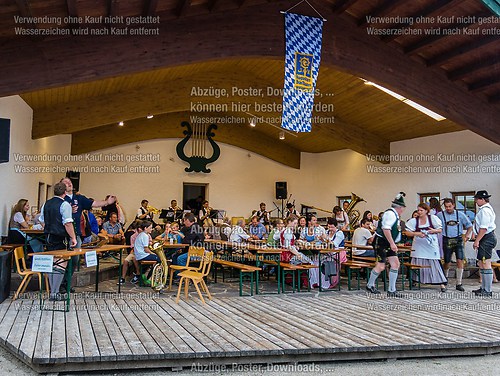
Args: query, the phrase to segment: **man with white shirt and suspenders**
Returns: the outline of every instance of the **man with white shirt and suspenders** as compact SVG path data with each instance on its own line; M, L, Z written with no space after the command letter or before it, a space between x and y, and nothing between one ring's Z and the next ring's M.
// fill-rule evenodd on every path
M442 199L445 210L436 214L443 224L443 229L442 233L443 237L443 247L444 263L443 267L446 278L448 278L449 271L452 254L455 253L457 266L456 269L456 290L461 291L465 291L462 285L462 281L464 266L464 240L462 237L462 232L465 228L466 230L465 238L470 240L472 231L472 224L468 217L462 212L455 209L455 203L453 199L449 198Z
M492 297L493 272L491 262L492 252L496 245L497 241L494 231L496 228L495 220L496 218L495 213L492 207L489 203L489 197L491 197L486 190L479 190L474 196L475 204L480 207L476 214L473 228L475 239L473 247L477 252L477 258L482 278L481 288L473 291L476 296Z

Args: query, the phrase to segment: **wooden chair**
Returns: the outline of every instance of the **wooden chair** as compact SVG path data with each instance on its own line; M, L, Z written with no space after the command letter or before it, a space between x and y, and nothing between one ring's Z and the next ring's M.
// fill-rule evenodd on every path
M213 258L213 252L207 252L202 256L201 263L201 267L199 271L189 270L182 271L179 275L181 276L176 301L176 303L179 303L181 290L184 282L184 289L186 301L188 298L188 290L190 281L192 281L194 285L203 304L206 304L198 285L199 284L201 285L202 289L207 295L211 301L212 297L204 280L204 279L209 273L211 266Z
M34 272L26 267L26 264L24 248L22 245L14 249L14 258L18 274L24 277L16 292L13 298L13 301L17 299L19 295L24 293L31 279L34 275L38 275L40 290L42 289L42 274L38 272ZM48 293L49 291L49 287L48 278L45 274L45 285Z
M193 271L200 271L202 266L202 262L197 266L191 266L192 261L196 262L202 260L205 253L205 248L201 247L190 246L188 252L187 261L186 266L176 265L170 265L169 270L170 268L169 275L169 291L171 291L174 273L176 271L192 270Z

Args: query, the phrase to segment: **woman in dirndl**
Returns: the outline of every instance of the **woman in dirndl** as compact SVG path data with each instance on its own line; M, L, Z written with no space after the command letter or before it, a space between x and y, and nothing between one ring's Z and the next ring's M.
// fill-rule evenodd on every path
M440 250L438 236L442 231L442 222L438 217L430 213L430 208L426 203L422 203L417 206L418 217L410 219L406 223L406 234L411 237L414 237L411 255L413 264L427 267L420 269L420 275L421 283L426 284L440 285L441 291L445 293L447 282L440 260ZM414 275L414 282L418 278Z

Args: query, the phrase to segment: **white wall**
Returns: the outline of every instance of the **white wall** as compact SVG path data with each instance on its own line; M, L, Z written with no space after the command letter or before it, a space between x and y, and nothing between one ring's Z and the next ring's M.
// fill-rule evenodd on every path
M161 208L168 207L171 199L182 201L182 182L209 183L208 198L212 207L227 210L229 216L249 216L262 200L272 209L272 201L279 203L275 198L275 181L287 181L289 191L299 210L302 203L329 210L336 204L336 196L348 195L352 192L366 199L356 207L362 213L366 208L376 213L385 209L400 190L406 191L408 208L405 216L409 216L418 202L418 193L429 192L440 192L442 197L450 195L450 191L470 191L485 189L493 195L492 204L500 214L500 174L496 173L368 173L367 166L404 166L409 164L396 162L386 165L368 161L367 157L348 150L318 154L302 153L301 170L287 167L256 154L225 144L221 144L221 158L209 166L213 171L209 174L184 172L187 165L176 156L175 147L179 139L149 141L121 146L82 156L84 160L80 162L63 161L56 165L60 170L73 168L77 165L83 168L99 167L111 170L112 165L133 167L140 165L159 168L159 173L82 172L80 191L89 197L100 199L111 193L117 195L127 214L129 220L133 218L141 200L146 197L154 207ZM0 99L0 116L11 118L11 162L0 165L1 186L0 221L2 235L6 233L10 206L23 196L36 202L38 181L52 183L64 176L64 172L40 175L14 173L14 165L40 166L46 163L16 163L13 159L13 153L62 155L63 159L69 157L70 143L69 136L60 136L34 141L30 139L32 111L18 96ZM469 153L476 156L489 155L500 157L500 146L468 131L397 142L391 145L391 154L415 158L420 155L437 157L438 153L450 154ZM410 165L415 167L457 165L461 168L466 164L475 165L480 163L414 162ZM146 157L159 154L159 162L125 162L126 157ZM111 155L123 156L124 162L104 162L104 157ZM100 155L103 160L94 162L88 160ZM500 161L491 164L500 165Z
M492 195L491 202L497 213L500 213L500 173L431 173L427 172L403 173L394 172L386 173L368 173L369 165L378 167L391 166L411 166L423 169L427 166L456 166L463 170L464 166L497 166L497 171L500 171L500 146L493 143L469 131L458 132L391 143L391 155L395 157L400 156L405 159L414 158L413 163L403 162L393 162L387 166L376 162L368 161L367 157L347 150L320 154L302 154L302 168L316 171L309 187L315 194L309 204L330 210L336 200L336 196L348 195L353 192L367 200L356 207L361 213L365 210L370 210L375 213L385 210L399 190L406 192L407 212L404 216L410 216L419 201L418 193L440 192L441 197L451 197L451 192L462 191L473 191L485 189ZM476 162L437 162L438 154L454 155L455 159L461 153L469 153L476 158ZM478 158L483 155L496 158L498 162L486 163L479 163ZM435 158L435 162L416 162L417 157Z
M136 150L135 144L116 147L102 152L103 156L107 154L117 154L125 157L160 153L160 162L131 162L129 166L145 165L151 167L159 167L160 173L131 173L125 174L115 173L89 174L81 173L81 191L88 196L102 198L109 193L116 194L126 211L128 220L134 217L142 199L147 198L151 205L158 208L167 208L170 204L170 200L175 199L182 204L183 183L193 183L208 184L208 198L213 208L227 210L229 216L250 215L252 209L258 209L259 202L264 201L272 205L276 181L287 181L290 188L297 188L302 177L311 174L279 164L261 156L226 144L220 144L221 154L219 160L208 166L213 171L209 174L199 173L187 173L183 170L188 165L179 159L175 152L175 148L180 139L146 141L139 144L140 149ZM126 162L102 163L111 169L112 165L125 166ZM95 163L85 163L90 166Z
M16 162L15 153L23 155L66 154L69 150L70 136L60 136L31 141L32 109L18 96L0 98L0 117L10 119L10 145L9 162L0 164L0 235L7 235L11 208L20 198L27 198L32 206L37 204L38 190L38 182L53 185L55 177L53 173L30 173L16 172L16 166L48 166L50 163L24 163Z
M133 216L142 198L147 198L154 207L161 208L168 207L171 199L182 200L182 182L209 183L209 199L211 207L227 210L230 216L249 216L252 209L258 208L259 202L264 201L271 207L273 201L279 204L274 198L275 181L287 181L289 191L299 210L302 203L329 210L336 204L336 196L350 195L351 191L367 200L356 207L361 211L368 209L376 213L385 209L399 191L407 192L408 217L419 202L418 193L431 192L440 192L442 197L451 196L451 191L473 191L486 188L492 195L492 204L500 214L500 174L496 173L432 173L426 172L404 173L368 173L368 166L384 167L411 166L423 169L427 166L459 166L462 170L464 165L496 165L500 170L500 161L493 163L447 163L437 161L438 153L456 156L460 153L469 153L477 158L481 155L500 157L500 147L469 131L448 134L398 142L391 144L391 155L414 159L413 163L403 162L393 162L389 165L368 161L367 157L348 150L318 154L302 153L301 170L287 167L256 154L229 145L221 144L221 158L211 165L212 172L208 174L184 172L185 163L176 156L175 147L179 140L160 140L140 143L140 149L136 151L136 145L127 145L103 151L102 155L116 153L126 156L160 154L160 162L134 163L129 165L159 166L160 173L132 174L81 174L81 189L85 194L103 198L107 192L118 195L129 216ZM433 162L416 162L417 156L437 159ZM122 166L126 163L115 163ZM114 163L106 163L109 167Z

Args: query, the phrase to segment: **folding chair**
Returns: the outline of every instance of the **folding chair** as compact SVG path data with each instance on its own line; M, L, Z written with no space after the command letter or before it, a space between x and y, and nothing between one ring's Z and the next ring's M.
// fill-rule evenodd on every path
M42 274L39 272L34 272L30 269L26 267L26 264L24 248L22 245L14 249L14 258L18 274L24 277L16 292L13 298L15 301L19 296L19 295L24 293L31 279L34 275L38 276L39 282L39 287L42 291ZM48 278L45 274L45 287L49 293L49 287Z
M192 281L194 285L203 304L206 304L198 285L199 284L201 285L202 289L207 295L211 301L212 297L204 280L204 279L209 273L213 258L213 252L206 252L202 258L201 263L201 267L199 271L189 270L182 271L179 275L181 276L176 301L176 303L179 303L181 290L184 282L184 289L186 301L188 298L188 290L190 281Z

